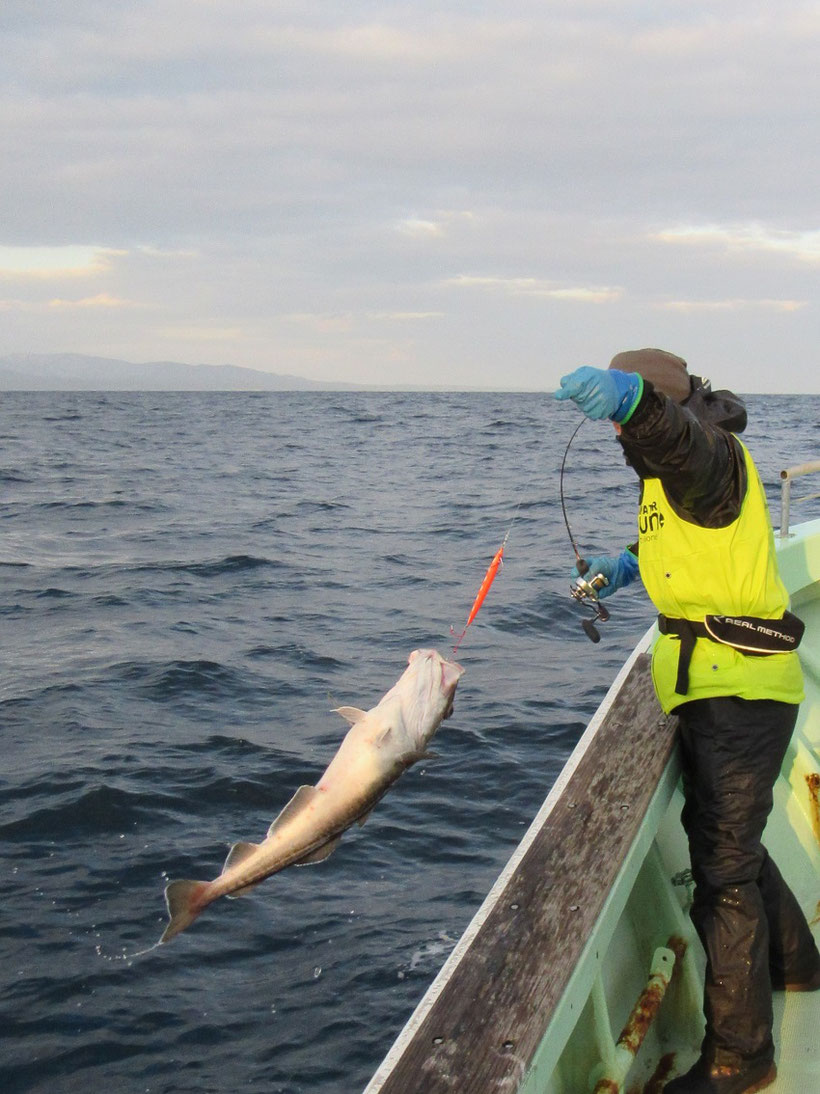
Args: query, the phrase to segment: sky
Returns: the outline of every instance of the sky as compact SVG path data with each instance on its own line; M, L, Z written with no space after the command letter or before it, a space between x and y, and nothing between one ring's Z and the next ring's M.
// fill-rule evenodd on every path
M619 350L657 345L685 357L692 371L740 392L820 392L820 3L761 0L406 0L281 0L1 0L0 19L0 355L72 352L128 360L231 364L325 380L384 384L549 389L579 364L606 366Z

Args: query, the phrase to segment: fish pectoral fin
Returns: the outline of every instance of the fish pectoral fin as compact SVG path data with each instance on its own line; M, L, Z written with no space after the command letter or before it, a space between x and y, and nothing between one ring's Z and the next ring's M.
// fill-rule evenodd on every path
M222 869L223 874L227 872L230 868L235 867L246 861L252 855L258 850L260 845L254 843L241 841L234 844L230 849Z
M361 827L363 826L371 815L372 809L370 809L360 816L357 821L358 826Z
M393 729L393 725L388 724L374 740L374 745L377 747L381 747L387 743L391 736Z
M431 757L436 754L425 751L421 752L410 749L395 757L396 766L400 774L424 758Z
M341 706L332 710L333 713L337 713L347 721L352 726L363 720L367 712L352 706Z
M300 866L311 865L319 863L327 859L333 853L341 839L340 834L312 851L307 855L294 864Z
M299 787L291 799L271 824L268 833L269 838L282 825L310 806L320 792L314 786L304 785Z

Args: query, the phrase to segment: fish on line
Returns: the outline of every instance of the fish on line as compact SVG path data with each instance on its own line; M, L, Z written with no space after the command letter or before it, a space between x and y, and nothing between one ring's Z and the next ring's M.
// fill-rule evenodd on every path
M352 707L340 707L337 711L351 726L333 759L315 786L302 785L271 825L262 843L238 842L230 849L221 874L211 881L174 880L164 889L170 922L157 944L165 943L190 926L206 907L223 896L237 897L250 891L266 878L290 866L322 862L334 851L343 833L355 823L363 824L376 804L404 771L427 754L427 747L442 721L451 715L456 687L464 671L458 663L444 658L434 649L411 652L405 672L374 708L367 711Z

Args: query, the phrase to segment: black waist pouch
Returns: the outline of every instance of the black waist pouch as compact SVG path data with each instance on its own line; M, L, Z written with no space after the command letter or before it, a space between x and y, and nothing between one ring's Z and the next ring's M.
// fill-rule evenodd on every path
M681 643L675 692L684 696L688 691L689 666L696 639L703 638L730 646L744 653L752 655L765 655L795 651L799 645L805 629L804 622L788 610L781 619L766 619L749 616L707 615L703 622L668 617L662 614L658 618L659 631L663 634L670 634L679 636Z
M717 642L729 645L743 652L765 654L791 652L799 647L805 628L803 621L789 611L780 619L763 619L756 617L720 615L706 615L704 623L708 637Z

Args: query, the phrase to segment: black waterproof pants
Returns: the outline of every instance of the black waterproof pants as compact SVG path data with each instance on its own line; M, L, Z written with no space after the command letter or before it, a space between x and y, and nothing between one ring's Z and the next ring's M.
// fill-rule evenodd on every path
M706 1022L705 1055L722 1063L772 1058L772 978L801 980L817 969L820 958L802 910L760 841L772 804L772 792L797 716L798 706L767 700L746 700L724 697L687 702L675 710L680 719L685 805L682 818L689 842L695 892L691 916L707 955L704 1007Z

